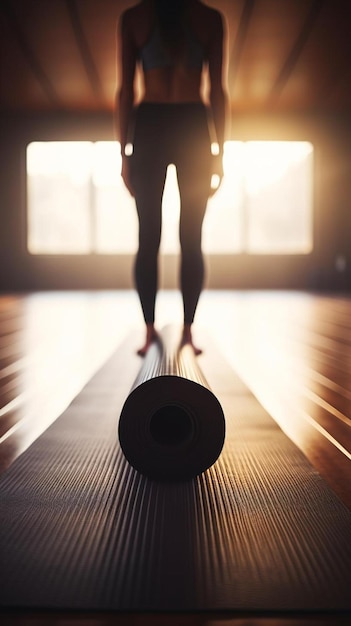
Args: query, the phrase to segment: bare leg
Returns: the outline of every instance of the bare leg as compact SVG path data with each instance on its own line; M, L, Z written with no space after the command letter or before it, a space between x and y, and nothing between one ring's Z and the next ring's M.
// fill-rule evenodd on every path
M203 350L199 348L194 345L192 337L191 324L184 324L183 330L182 341L182 345L190 345L193 349L195 355L197 356L201 354Z
M158 337L157 332L155 329L154 324L147 324L146 327L146 337L144 345L139 349L138 348L137 354L140 356L145 356L149 348L153 342L157 340Z

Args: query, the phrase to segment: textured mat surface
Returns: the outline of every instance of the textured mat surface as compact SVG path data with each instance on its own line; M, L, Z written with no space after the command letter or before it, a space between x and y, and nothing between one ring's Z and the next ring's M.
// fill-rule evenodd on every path
M209 349L201 363L209 383L222 403L227 425L226 441L220 458L209 470L190 483L158 484L140 475L128 465L118 445L117 424L122 405L136 374L139 361L131 354L131 343L127 341L94 377L65 412L2 476L0 484L1 573L0 602L3 607L134 610L339 610L350 609L351 555L351 514L274 422L213 348Z

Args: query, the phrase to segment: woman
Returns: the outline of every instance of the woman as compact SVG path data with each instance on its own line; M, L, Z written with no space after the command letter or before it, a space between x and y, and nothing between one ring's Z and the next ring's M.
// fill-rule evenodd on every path
M212 174L222 178L222 157L226 116L226 93L223 83L223 70L224 32L222 15L198 0L144 0L123 13L120 21L118 57L120 84L116 97L116 130L121 144L123 181L135 199L139 221L139 245L135 265L135 280L146 325L146 340L138 354L144 355L157 336L154 323L157 277L158 254L161 232L161 205L167 167L171 162L176 166L181 205L179 234L181 250L181 264L180 279L184 311L183 343L191 343L196 354L200 352L193 344L191 329L204 278L204 266L201 248L201 231L208 198L214 191L211 187ZM144 86L142 99L136 105L135 78L137 70L142 72ZM201 95L202 79L206 70L209 81L209 102L205 105ZM217 154L212 154L211 145L217 144Z

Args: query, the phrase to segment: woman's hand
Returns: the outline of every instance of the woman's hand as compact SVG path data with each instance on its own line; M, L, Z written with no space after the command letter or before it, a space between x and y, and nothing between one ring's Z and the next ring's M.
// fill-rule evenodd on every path
M224 173L223 170L223 153L213 154L212 157L211 180L211 185L210 190L209 197L212 197L217 191L222 181Z
M130 168L130 157L126 156L122 156L122 164L121 175L125 185L132 196L133 198L134 196L134 192L133 187L131 183Z

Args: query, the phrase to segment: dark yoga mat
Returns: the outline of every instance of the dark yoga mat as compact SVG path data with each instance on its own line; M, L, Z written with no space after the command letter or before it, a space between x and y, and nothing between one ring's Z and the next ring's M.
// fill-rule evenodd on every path
M225 435L225 422L222 407L212 392L199 366L191 346L181 344L181 334L176 326L167 326L149 349L142 366L122 409L119 424L119 441L124 454L133 467L150 478L158 480L188 480L208 469L218 458L223 446Z
M210 469L191 481L170 483L151 481L130 466L118 445L117 420L141 362L134 355L136 338L130 338L92 379L64 413L4 474L0 482L1 575L0 586L1 607L54 609L146 611L219 611L346 610L350 608L351 545L351 514L317 473L298 449L283 433L207 340L201 338L206 351L199 361L213 391L220 399L226 419L226 440L220 457Z

